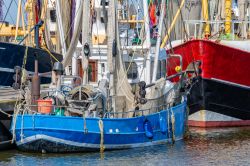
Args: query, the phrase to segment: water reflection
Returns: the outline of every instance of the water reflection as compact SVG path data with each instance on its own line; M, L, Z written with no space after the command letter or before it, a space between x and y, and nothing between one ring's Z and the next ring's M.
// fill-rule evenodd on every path
M31 165L47 165L45 166L56 165L221 165L249 165L250 163L249 157L250 141L250 128L235 128L213 129L206 130L195 128L190 128L187 137L182 141L177 141L174 145L168 144L156 146L126 150L105 152L102 156L100 153L85 153L63 154L50 154L28 153L22 153L14 150L10 151L0 152L0 165L18 165L22 166Z

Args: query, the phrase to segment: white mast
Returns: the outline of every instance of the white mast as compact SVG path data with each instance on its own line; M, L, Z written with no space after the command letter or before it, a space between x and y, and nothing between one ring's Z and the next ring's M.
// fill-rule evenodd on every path
M150 61L151 55L150 50L151 46L150 37L150 26L148 10L148 2L147 0L143 0L144 16L144 20L145 20L144 24L145 28L146 37L144 45L144 47L148 48L148 54L146 60L146 71L144 71L145 78L145 82L148 84L150 84L151 80L150 75L151 77L151 59Z
M108 49L107 56L107 60L109 75L109 95L111 98L111 100L110 100L112 104L108 106L112 108L115 113L115 87L114 78L115 66L113 66L113 48L112 50L113 43L116 37L116 33L115 18L115 0L110 0L109 2L108 19L107 31L108 37L108 44L107 42Z
M160 47L162 35L163 22L165 13L165 8L166 0L162 0L161 5L161 10L159 24L159 31L156 46L156 51L154 59L154 64L153 73L152 82L155 82L157 77L158 61L160 49Z
M20 16L21 16L22 22L22 28L24 33L24 37L26 34L26 30L24 21L24 17L22 11L22 1L20 0L18 2L18 9L17 16L16 27L15 36L15 40L17 40L18 33L18 29L20 20Z
M79 3L79 5L77 9L77 13L75 17L75 24L76 22L73 35L68 49L64 57L63 62L64 67L71 65L71 63L72 57L76 49L77 44L79 41L80 31L81 33L82 27L82 22L83 6L83 2L80 0Z
M66 46L64 32L62 20L61 15L61 5L60 1L62 0L57 0L56 3L56 14L58 27L60 39L60 41L62 48L62 52L63 56L65 56L66 50Z
M78 72L78 65L77 61L78 57L76 50L73 54L72 61L72 75L76 76L76 75L80 74ZM83 12L78 10L78 9L80 5L82 5L80 1L82 0L76 0L76 6L75 15L76 17L78 12ZM78 29L76 20L75 18L74 27L74 31L76 31ZM81 45L80 44L79 40L77 45Z
M90 54L91 46L91 31L90 27L92 23L91 24L90 12L90 8L91 8L90 4L90 0L84 0L83 3L83 9L82 26L82 65L84 73L83 78L83 85L86 85L88 82L88 73L89 57L91 53ZM87 57L84 53L84 46L87 44L89 47L89 53Z

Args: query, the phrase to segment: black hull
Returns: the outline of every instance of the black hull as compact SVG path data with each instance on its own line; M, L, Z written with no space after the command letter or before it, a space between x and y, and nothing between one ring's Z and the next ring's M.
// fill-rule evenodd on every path
M14 143L13 145L11 142L12 137L8 129L0 122L0 151L3 150L10 149L14 147Z
M32 142L17 146L20 151L28 152L51 153L67 153L72 152L70 153L85 152L95 152L100 151L100 148L95 148L97 149L91 148L81 147L66 145L67 144L58 143L46 140L44 140L40 139Z
M190 110L190 115L200 110L207 110L228 116L236 118L243 120L250 120L250 88L244 86L236 85L225 82L215 80L207 79L200 79L192 88L188 97L188 103Z
M14 82L13 77L14 73L13 70L15 66L18 66L22 67L24 56L25 54L26 46L19 45L8 43L1 43L0 41L0 86L12 86L13 82ZM27 60L25 68L27 71L34 71L34 62L36 58L38 59L39 63L39 73L43 73L52 71L53 64L55 61L45 50L28 47L27 58ZM60 62L62 59L62 55L53 53L53 54ZM42 83L47 83L51 80L48 78L43 78L41 79Z

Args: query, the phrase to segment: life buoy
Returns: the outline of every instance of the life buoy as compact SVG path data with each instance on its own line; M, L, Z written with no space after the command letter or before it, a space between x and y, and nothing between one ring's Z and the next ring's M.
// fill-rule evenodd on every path
M144 122L144 128L145 134L148 138L152 139L153 137L153 131L152 126L150 121L146 120Z

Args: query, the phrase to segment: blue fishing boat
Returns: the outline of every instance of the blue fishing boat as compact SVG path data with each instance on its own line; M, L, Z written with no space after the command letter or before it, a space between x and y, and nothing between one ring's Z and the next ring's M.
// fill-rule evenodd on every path
M75 152L98 151L101 149L109 150L133 148L153 145L176 141L182 139L184 135L187 116L186 109L186 101L169 109L165 110L149 115L130 118L88 118L64 116L46 115L41 115L37 114L31 115L25 114L17 116L15 125L12 124L12 131L15 137L17 146L20 150L26 151L47 152Z
M11 131L15 142L18 148L23 151L46 152L79 152L113 150L141 147L164 143L177 141L183 138L185 131L185 127L187 120L186 101L186 97L190 81L186 80L187 72L181 70L183 66L177 66L178 73L173 76L166 77L164 67L158 70L157 64L154 66L159 76L151 81L150 67L150 63L146 63L142 68L141 75L145 75L145 79L139 78L130 83L128 79L128 69L125 69L124 56L124 50L122 49L118 26L116 10L117 2L114 0L109 1L109 13L110 17L108 22L107 61L108 70L107 77L99 80L98 85L91 84L88 74L88 59L91 55L92 44L89 36L90 28L88 24L82 23L82 48L81 57L83 67L79 67L79 70L86 74L80 75L64 75L64 68L68 66L69 59L72 59L72 54L67 54L62 63L55 62L52 73L52 81L48 91L40 91L39 76L36 69L31 84L31 90L29 86L24 89L25 97L21 103L16 105L15 112L13 117ZM89 5L89 1L78 1L83 3L81 9L86 22L91 22L89 15L91 13ZM166 51L162 51L165 52L160 61L165 65L164 61L167 59ZM175 83L168 81L174 77L178 77L180 81ZM150 47L148 47L146 55L150 56ZM148 35L146 43L150 43L150 35ZM147 57L140 51L141 55L137 56ZM133 63L132 57L129 67ZM143 5L148 5L145 1ZM145 12L149 11L145 8ZM146 31L149 27L145 27Z

